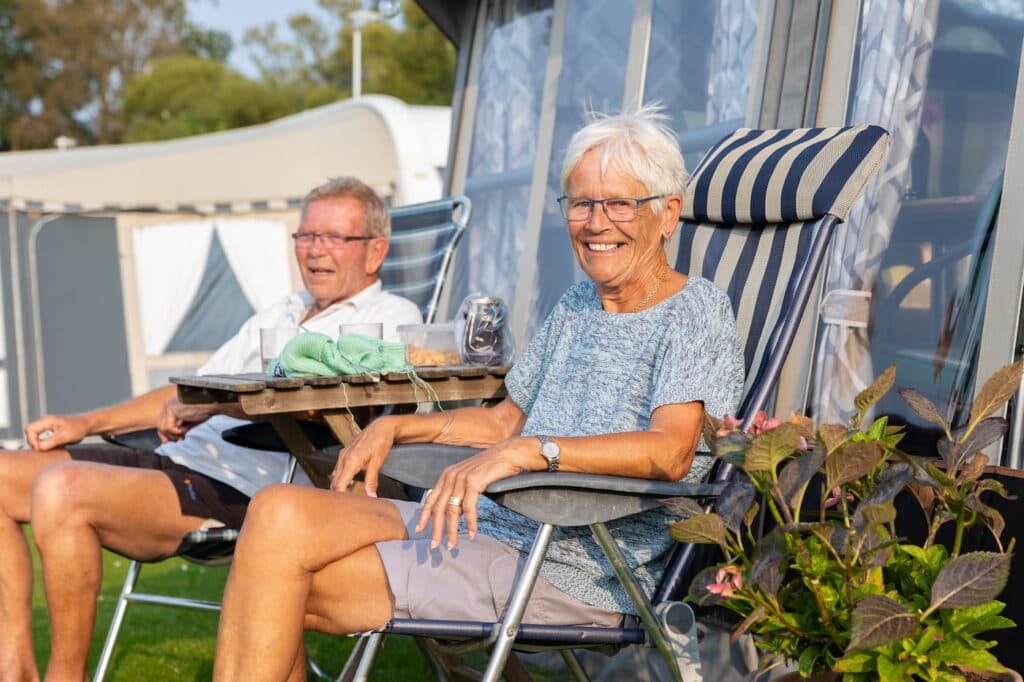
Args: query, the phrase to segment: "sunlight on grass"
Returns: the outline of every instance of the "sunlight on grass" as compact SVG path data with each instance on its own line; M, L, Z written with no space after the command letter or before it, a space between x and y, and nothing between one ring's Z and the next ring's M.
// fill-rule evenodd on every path
M217 614L137 604L129 607L107 679L113 682L161 681L165 680L183 682L209 680L212 672L217 619ZM146 565L141 574L137 590L219 601L228 573L228 567L204 567L179 559L172 559L158 564ZM374 663L371 680L421 680L431 678L429 666L412 641L404 637L391 637ZM129 561L115 554L103 552L104 578L98 605L98 618L89 661L90 671L96 664L128 566ZM355 639L310 633L306 635L307 648L324 669L337 673L341 669ZM45 606L37 553L33 547L35 578L33 598L33 625L36 653L40 668L44 671L50 652L49 621Z

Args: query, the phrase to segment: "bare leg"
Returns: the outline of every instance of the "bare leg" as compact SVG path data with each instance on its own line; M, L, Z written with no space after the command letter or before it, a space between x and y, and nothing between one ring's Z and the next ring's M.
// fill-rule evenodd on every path
M20 524L29 520L32 485L39 472L51 463L70 459L64 449L45 452L23 451L0 452L0 681L38 681L38 673L33 647L31 623L31 596L33 576L30 552Z
M64 462L47 467L37 478L31 500L31 521L43 563L43 577L51 621L52 651L46 675L47 680L85 680L87 657L95 624L96 602L102 578L101 546L135 558L150 559L174 552L186 532L197 529L203 522L201 518L182 515L173 483L161 472L85 462Z
M406 538L405 526L396 507L386 500L293 486L272 486L254 496L238 544L226 590L218 637L214 680L286 680L293 670L304 626L332 633L353 633L378 628L391 619L392 598L375 542Z

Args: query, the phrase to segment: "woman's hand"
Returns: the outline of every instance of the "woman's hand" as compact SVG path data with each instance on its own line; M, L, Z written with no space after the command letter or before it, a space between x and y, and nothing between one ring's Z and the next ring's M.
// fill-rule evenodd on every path
M425 498L415 532L421 532L432 522L432 548L440 547L443 535L447 535L447 546L450 551L457 546L459 519L464 514L470 538L474 538L477 531L477 505L480 495L493 482L516 475L528 468L532 458L541 461L537 437L512 437L504 440L476 455L446 468L442 473L434 487Z
M358 472L365 472L364 484L367 497L377 497L379 472L395 441L395 432L393 421L387 417L381 417L372 422L356 436L354 440L341 452L331 476L331 490L347 492Z

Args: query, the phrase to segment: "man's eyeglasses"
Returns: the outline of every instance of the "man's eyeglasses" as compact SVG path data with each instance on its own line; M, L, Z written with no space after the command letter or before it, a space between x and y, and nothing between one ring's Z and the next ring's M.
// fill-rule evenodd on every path
M297 248L304 249L311 249L316 239L319 238L323 247L329 250L338 250L345 246L346 243L354 241L367 241L375 238L370 236L352 236L329 232L296 232L291 235Z
M590 219L595 205L601 205L608 219L614 222L628 222L634 219L640 206L657 199L662 198L666 195L658 195L642 198L617 198L595 199L587 197L572 197L564 195L557 199L563 217L569 221L585 221Z

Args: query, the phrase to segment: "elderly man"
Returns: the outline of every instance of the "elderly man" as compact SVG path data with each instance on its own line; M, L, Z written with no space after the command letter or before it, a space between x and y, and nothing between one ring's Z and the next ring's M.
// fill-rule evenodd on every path
M94 628L96 599L101 583L101 546L140 560L172 554L185 533L209 525L241 526L250 497L261 487L280 480L287 455L249 450L226 443L220 433L243 422L217 412L216 405L186 406L177 402L175 387L168 385L120 404L80 415L44 417L25 428L30 451L0 452L0 680L38 680L31 635L32 562L20 524L30 521L42 559L44 583L51 617L52 649L46 680L82 680ZM385 338L395 338L397 324L421 322L420 311L411 301L383 292L377 275L389 247L390 219L385 204L367 185L353 178L337 178L311 191L303 202L301 224L294 236L295 252L305 289L255 315L200 368L200 373L257 372L261 370L258 335L260 327L301 326L334 336L341 322L384 322ZM120 432L156 426L165 444L151 452L103 444L67 446L89 435Z

